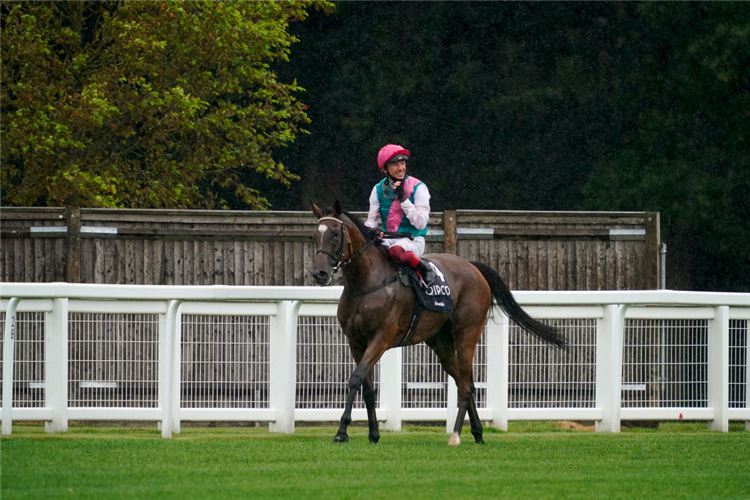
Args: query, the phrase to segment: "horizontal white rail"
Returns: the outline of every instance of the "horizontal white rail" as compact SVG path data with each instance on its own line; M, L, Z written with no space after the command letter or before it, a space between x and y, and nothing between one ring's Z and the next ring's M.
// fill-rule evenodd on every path
M47 299L58 298L137 300L202 300L207 301L250 300L269 301L280 300L321 301L326 302L337 301L343 290L342 286L319 287L295 286L226 286L222 285L202 286L121 285L55 283L1 283L0 296L6 298L15 297ZM594 305L617 304L644 305L680 305L705 306L726 305L732 307L750 307L750 294L746 293L680 291L664 290L629 291L515 291L514 295L519 304L554 305Z
M68 420L160 421L163 437L179 431L182 421L267 421L274 432L293 432L295 422L339 420L351 364L346 343L334 317L342 287L263 287L100 285L56 283L4 283L0 285L0 311L4 315L2 401L2 432L9 435L13 421L42 420L51 432L67 430ZM489 319L474 360L479 417L502 430L512 420L584 420L596 422L596 430L618 432L622 420L705 420L712 429L726 431L730 420L750 421L748 370L750 317L750 294L661 291L626 291L514 292L516 299L533 317L555 323L568 337L572 348L561 354L522 333L498 311ZM402 421L451 421L455 416L455 388L425 346L388 351L376 368L376 384L379 390L378 414L386 429L400 429ZM354 420L367 420L362 406L353 411Z

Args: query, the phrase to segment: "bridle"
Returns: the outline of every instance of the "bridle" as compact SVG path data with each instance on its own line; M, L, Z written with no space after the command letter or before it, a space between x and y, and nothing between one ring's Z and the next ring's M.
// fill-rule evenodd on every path
M353 255L348 258L344 258L346 252L347 242L351 248L351 242L347 240L347 230L344 221L335 217L326 216L318 219L319 222L326 220L334 221L340 224L342 229L342 239L339 254L338 256L326 250L321 249L317 249L316 253L322 253L332 258L336 263L331 271L334 274L344 267L361 254L368 248L377 242L380 238L373 238L358 251ZM349 253L351 254L351 249Z

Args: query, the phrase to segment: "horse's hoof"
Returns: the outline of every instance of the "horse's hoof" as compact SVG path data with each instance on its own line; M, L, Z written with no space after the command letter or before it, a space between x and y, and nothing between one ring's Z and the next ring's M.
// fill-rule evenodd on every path
M333 439L334 444L335 443L346 443L350 440L347 434L337 434Z
M450 437L448 445L451 446L456 446L460 445L460 437L458 433L454 432Z
M476 438L475 441L476 444L485 445L485 443L482 437L478 437L480 438Z
M369 442L372 443L378 443L380 436L379 434L370 434L369 437Z

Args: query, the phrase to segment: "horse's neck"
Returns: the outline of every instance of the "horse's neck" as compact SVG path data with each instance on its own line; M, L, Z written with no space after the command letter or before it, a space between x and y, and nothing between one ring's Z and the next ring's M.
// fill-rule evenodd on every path
M379 246L373 245L351 261L350 264L343 268L343 274L344 284L347 289L351 291L366 289L381 283L386 278L393 274L392 270L393 268L386 255ZM357 236L352 238L352 255L356 254L367 243L357 231Z

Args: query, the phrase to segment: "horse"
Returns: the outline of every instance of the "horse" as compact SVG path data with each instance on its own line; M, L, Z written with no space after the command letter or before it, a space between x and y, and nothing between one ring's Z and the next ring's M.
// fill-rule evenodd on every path
M474 396L475 390L472 373L472 359L493 301L523 329L555 347L565 348L565 340L557 329L533 319L517 303L508 287L497 272L485 264L469 261L451 254L430 254L423 256L438 266L448 282L454 309L449 313L424 311L414 329L407 336L416 302L414 290L400 284L396 267L389 259L378 234L354 215L343 210L337 200L333 206L322 209L312 202L312 212L319 221L313 235L315 253L311 274L318 285L324 286L332 284L334 273L341 269L344 287L338 306L337 317L357 366L349 378L346 404L334 442L349 442L347 430L351 420L351 412L356 395L361 387L367 413L370 443L377 443L380 437L375 408L376 395L371 370L387 349L424 342L437 356L442 367L455 381L458 391L458 413L448 445L459 445L462 427L468 411L472 435L476 443L483 444L483 428L477 412Z

